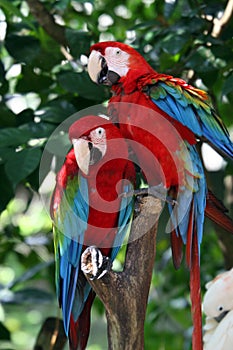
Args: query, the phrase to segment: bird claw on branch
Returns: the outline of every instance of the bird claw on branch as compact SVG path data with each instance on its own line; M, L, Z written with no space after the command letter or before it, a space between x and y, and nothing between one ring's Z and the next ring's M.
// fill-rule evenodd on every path
M171 198L167 197L167 189L163 186L162 182L161 184L154 186L153 186L146 188L141 188L137 190L133 190L128 192L124 192L120 194L120 197L143 196L151 196L159 199L169 204L174 205L179 203L175 200Z
M81 260L81 269L84 274L88 275L88 276L90 280L99 279L103 277L107 272L111 270L112 266L112 262L110 258L102 255L101 251L96 247L94 246L90 246L82 253Z

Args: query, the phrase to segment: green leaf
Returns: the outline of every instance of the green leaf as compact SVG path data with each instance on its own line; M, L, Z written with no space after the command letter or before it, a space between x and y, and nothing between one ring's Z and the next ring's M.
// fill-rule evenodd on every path
M16 151L12 148L8 147L0 147L0 164L1 164L7 161L15 152Z
M219 70L213 68L209 72L207 68L207 70L202 72L199 72L199 76L203 81L204 84L210 89L211 89L216 81L217 80L219 79L219 74L218 76Z
M30 134L31 136L31 138L45 138L49 137L54 130L56 125L45 122L41 122L37 123L33 122L29 122L29 123L24 124L19 127L20 130Z
M51 137L50 137L49 141L46 146L46 150L52 154L58 156L60 156L64 158L65 155L71 147L71 142L70 142L68 134L64 133L66 134L60 134L54 135Z
M175 10L176 6L178 1L176 0L174 1L165 1L164 4L164 14L165 18L169 18Z
M35 38L31 36L22 36L14 34L9 34L8 36L7 34L5 41L5 45L10 55L20 62L25 62L29 65L35 57L36 57L40 50L40 41Z
M1 114L0 123L0 129L1 131L1 127L11 127L16 125L16 116L2 101L0 104L0 116Z
M0 6L2 7L10 13L16 16L17 17L21 18L23 22L27 24L30 28L34 30L35 28L32 21L28 20L21 12L17 7L13 5L12 1L6 0L0 0Z
M102 101L109 98L109 90L101 86L99 86L93 83L86 72L78 73L76 73L72 71L66 71L68 72L63 72L58 74L58 81L64 89L68 91L73 93L77 93L82 97L93 100L98 101Z
M197 71L198 72L203 72L205 73L210 72L214 70L216 70L216 68L214 65L214 58L215 57L211 56L211 51L209 48L201 47L196 51L194 51L194 52L190 57L187 63L186 64L187 67Z
M45 107L41 106L43 114L41 112L40 117L43 122L44 121L57 124L60 123L73 114L77 111L72 103L69 102L63 99L56 99L48 103Z
M67 30L66 28L66 36L71 52L71 54L75 57L79 56L81 54L88 54L89 52L92 37L91 37L90 33L82 31L79 31L68 28Z
M231 74L229 74L223 85L222 92L223 95L226 95L233 91L233 74L231 71Z
M179 35L176 31L176 33L173 34L173 33L168 34L162 41L161 44L162 49L172 55L175 55L181 51L189 39L189 33L183 33Z
M13 128L8 128L0 129L0 144L2 147L7 146L17 146L25 143L30 139L31 135L31 133L15 128L11 127Z
M10 333L8 329L4 326L2 322L0 322L0 340L9 341L11 340Z
M57 9L60 11L64 11L66 9L70 2L70 0L59 0L59 1L55 3L56 10Z
M0 83L3 83L5 79L5 69L3 64L0 60Z
M14 194L11 183L10 182L5 172L4 166L2 165L0 165L0 180L1 178L0 185L0 194L1 192L0 201L0 213L4 210L11 199L13 198Z
M38 148L28 148L21 151L17 152L16 152L11 156L5 165L5 169L6 173L14 188L18 183L24 179L31 173L35 170L39 163L41 156L41 150Z
M53 81L50 77L42 75L43 74L35 74L30 66L23 66L22 69L22 74L21 72L22 77L23 78L19 79L16 87L18 92L22 92L22 93L34 91L33 92L41 93L45 90L48 90L50 85L54 82Z
M17 115L16 122L17 126L21 125L25 123L30 122L34 120L34 111L32 109L28 108L26 109L25 109L21 112L18 114Z
M57 65L60 65L62 59L65 57L61 55L60 49L59 45L55 42L54 41L52 42L51 40L50 47L51 53L47 48L42 48L33 60L33 66L38 67L44 71L44 72L48 72L50 74L52 69Z

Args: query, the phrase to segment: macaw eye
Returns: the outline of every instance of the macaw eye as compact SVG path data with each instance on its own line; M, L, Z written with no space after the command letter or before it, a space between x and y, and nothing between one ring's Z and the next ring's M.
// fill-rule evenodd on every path
M101 138L103 136L105 131L104 130L102 127L98 127L95 131L96 136L99 138Z
M120 55L121 51L119 48L116 52L116 55Z
M218 309L218 311L223 311L223 306L219 306Z

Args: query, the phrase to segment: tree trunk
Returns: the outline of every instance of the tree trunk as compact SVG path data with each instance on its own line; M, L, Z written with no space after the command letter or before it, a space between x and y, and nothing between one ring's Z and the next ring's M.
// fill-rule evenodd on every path
M133 222L126 254L125 264L123 272L117 272L111 271L104 276L99 280L88 280L99 297L105 306L108 329L108 350L140 350L144 349L144 325L148 296L151 280L154 263L155 254L157 226L158 220L161 210L161 202L157 199L150 197L145 197L141 206L141 211L139 215Z

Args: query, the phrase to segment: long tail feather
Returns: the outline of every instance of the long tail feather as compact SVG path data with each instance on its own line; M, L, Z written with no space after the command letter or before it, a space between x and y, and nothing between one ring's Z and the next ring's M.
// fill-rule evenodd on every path
M221 227L230 232L231 233L233 233L233 220L226 214L227 210L221 201L209 190L208 190L206 206L205 211L205 215L210 219Z
M186 250L186 262L187 266L191 271L192 267L192 263L193 245L193 234L194 216L194 212L193 201L192 201L190 209L188 227L187 231Z
M192 249L192 265L190 271L190 293L192 312L193 325L192 344L192 350L203 350L202 333L202 318L201 303L202 303L201 299L200 276L199 250L198 245L197 232L194 226Z
M181 236L177 234L175 230L173 230L170 235L171 242L172 254L173 262L175 269L179 269L182 261L183 253L183 242Z
M95 296L95 294L93 290L91 290L82 312L79 317L76 323L71 315L69 334L69 342L70 350L85 350L86 348L90 330L90 316L92 304L94 300Z

